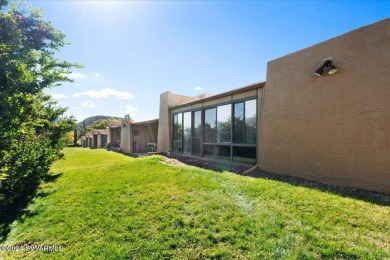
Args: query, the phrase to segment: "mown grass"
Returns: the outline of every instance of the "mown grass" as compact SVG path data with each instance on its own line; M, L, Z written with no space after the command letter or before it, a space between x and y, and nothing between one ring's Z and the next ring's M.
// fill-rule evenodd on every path
M38 196L28 210L29 214L14 222L7 240L0 245L62 245L62 252L0 252L0 257L8 258L69 259L146 259L175 258L184 259L215 258L262 259L287 258L291 259L346 258L382 259L390 258L389 238L390 222L390 207L339 196L329 193L276 181L239 176L228 172L223 173L191 167L171 167L160 162L164 157L158 156L136 159L103 150L71 148L65 150L66 158L54 164L52 168L53 175L63 173L55 181L43 184Z

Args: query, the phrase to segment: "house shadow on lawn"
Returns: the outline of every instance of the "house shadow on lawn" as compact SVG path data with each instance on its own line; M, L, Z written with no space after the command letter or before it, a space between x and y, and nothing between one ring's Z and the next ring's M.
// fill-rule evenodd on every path
M20 220L24 217L28 217L35 216L36 212L28 209L28 206L34 198L44 197L50 194L52 192L47 192L39 191L39 187L33 187L30 191L23 194L18 198L16 203L9 207L2 210L0 218L0 243L5 241L7 237L11 230L10 225L16 220ZM49 174L42 180L46 183L55 182L63 173L59 173L57 174Z
M225 171L230 171L238 174L244 176L267 179L285 182L296 186L300 186L318 190L334 194L340 196L361 200L372 203L385 206L390 206L390 194L388 194L352 187L344 187L321 183L316 181L306 179L297 177L279 174L266 172L258 170L243 174L254 165L235 164L213 160L205 160L202 158L195 158L187 156L177 155L173 155L169 158L173 158L183 163L220 172Z
M331 193L342 197L346 197L361 200L372 203L384 206L390 206L390 194L387 194L354 187L345 187L327 184L322 183L315 181L297 177L279 174L272 173L261 171L255 171L242 176L248 176L256 178L261 178L268 179L285 182L296 186L300 186L319 190L325 192Z

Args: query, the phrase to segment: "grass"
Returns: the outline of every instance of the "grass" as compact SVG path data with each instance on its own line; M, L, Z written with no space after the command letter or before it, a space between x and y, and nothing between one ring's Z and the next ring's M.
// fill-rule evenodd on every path
M216 258L259 259L263 258L274 259L328 258L337 259L347 258L382 259L390 258L389 240L390 236L390 206L380 205L276 181L239 176L228 172L217 172L191 167L174 167L163 164L161 155L137 159L108 151L76 148L65 149L66 159L56 162L52 168L53 175L60 176L54 181L43 184L37 197L29 207L26 214L12 224L10 234L0 246L49 245L62 245L62 252L46 252L21 250L0 252L0 258L12 259L21 257L43 259L146 259L174 258L181 259Z

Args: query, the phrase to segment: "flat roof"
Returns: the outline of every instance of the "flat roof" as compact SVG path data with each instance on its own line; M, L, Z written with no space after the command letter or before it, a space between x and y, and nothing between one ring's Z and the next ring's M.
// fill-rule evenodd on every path
M207 97L200 99L184 103L174 106L173 106L169 108L170 110L196 104L215 99L236 94L247 91L255 89L264 87L266 82L264 81L260 82L259 82L248 85L235 89L225 92Z
M153 120L149 120L140 122L131 123L131 125L140 125L145 124L158 123L159 121L159 119L151 119Z

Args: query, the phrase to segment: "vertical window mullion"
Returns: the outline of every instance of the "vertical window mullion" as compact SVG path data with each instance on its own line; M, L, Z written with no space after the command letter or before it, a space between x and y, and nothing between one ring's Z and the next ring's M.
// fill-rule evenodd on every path
M200 148L201 152L200 154L202 158L204 155L203 149L204 135L204 126L205 128L204 119L205 121L204 112L206 110L202 109L201 112L201 140L200 145L201 143Z
M246 123L246 102L247 101L243 102L243 119L244 123L243 126L244 126L243 133L244 137L243 135L244 140L243 138L244 143L247 143L246 132L246 126L247 128Z
M233 161L233 137L234 133L233 135L234 127L234 103L232 103L231 106L231 127L230 125L231 129L230 142L230 149L231 151L230 156L230 160Z
M184 149L184 113L181 113L182 118L181 129L181 153L183 153Z

